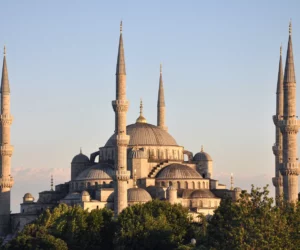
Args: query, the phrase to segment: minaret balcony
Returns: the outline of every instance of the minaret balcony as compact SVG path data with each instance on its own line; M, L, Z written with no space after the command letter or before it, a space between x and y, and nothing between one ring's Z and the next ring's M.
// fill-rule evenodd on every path
M129 105L129 101L127 100L114 100L113 102L112 100L112 105L115 112L127 112L128 110Z
M116 170L115 173L115 178L118 182L118 180L121 181L128 181L130 177L130 171L124 170Z
M277 187L283 186L283 181L281 177L273 177L272 180L274 186Z
M281 153L282 153L282 147L275 144L272 146L273 154L277 156Z
M1 156L6 156L6 155L11 157L13 152L14 147L10 145L6 144L5 144L1 146L0 147Z
M279 120L279 116L278 115L274 115L272 116L274 124L276 127L277 125Z
M279 119L278 124L280 128L282 133L286 132L287 133L297 133L300 126L300 120L298 120L295 118L290 118L286 120L280 120Z
M281 163L280 165L280 169L279 169L281 173L283 176L292 175L299 175L300 173L300 163L298 162L289 162L285 163Z
M0 117L1 122L2 126L9 126L11 125L13 120L13 116L9 114L1 114Z
M13 186L14 182L14 180L12 176L7 176L9 177L1 177L0 180L0 188L11 188Z

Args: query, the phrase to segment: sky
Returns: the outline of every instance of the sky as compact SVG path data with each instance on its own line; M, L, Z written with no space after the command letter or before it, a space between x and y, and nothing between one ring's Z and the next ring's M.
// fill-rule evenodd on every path
M166 120L169 132L178 143L195 154L203 145L205 150L214 159L214 177L224 184L230 185L230 173L234 173L234 185L250 191L251 184L261 187L269 184L271 195L275 195L271 180L274 175L275 167L272 146L275 141L275 128L271 118L275 113L275 98L280 44L282 43L284 61L287 48L289 19L293 24L293 40L296 76L300 71L300 1L220 1L177 1L173 0L157 1L85 1L67 0L66 1L0 1L0 46L5 44L7 48L7 59L11 91L11 112L14 117L11 133L11 141L15 149L12 158L12 174L15 180L11 195L13 213L18 211L24 193L31 192L37 200L39 191L50 190L50 177L53 173L55 184L70 181L70 162L82 147L83 153L88 155L104 145L114 131L114 113L110 103L115 97L115 76L120 20L123 20L123 31L127 76L127 96L130 102L127 118L128 124L134 123L139 113L139 99L143 99L145 116L149 123L156 124L156 108L159 73L159 64L162 62L166 104ZM300 107L300 97L296 106Z

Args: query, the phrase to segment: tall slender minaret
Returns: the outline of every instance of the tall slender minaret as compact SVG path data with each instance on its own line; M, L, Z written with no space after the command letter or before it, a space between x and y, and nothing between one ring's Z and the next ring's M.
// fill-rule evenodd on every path
M114 191L114 211L116 216L125 208L127 207L127 182L130 176L130 171L127 171L127 146L129 142L129 137L126 133L126 114L128 110L129 103L126 97L126 79L125 60L123 44L122 31L122 21L120 27L120 33L118 55L117 63L116 68L116 100L111 102L115 113L115 132L116 136L115 147L116 154L115 161L115 173L114 178L115 182Z
M292 26L290 21L289 28L289 38L286 59L283 89L284 87L284 114L283 119L279 122L281 130L283 137L283 163L281 164L280 171L283 177L283 187L284 199L290 202L295 202L298 198L298 184L299 164L297 154L297 135L299 127L299 122L296 116L296 81L295 77L294 64L292 44Z
M6 50L4 46L4 53L2 74L1 85L1 114L0 118L1 122L0 143L1 143L0 150L0 210L0 235L4 235L8 233L10 229L10 191L12 187L14 182L11 173L11 157L13 152L13 148L10 144L10 127L12 123L13 118L10 112L10 90L8 78L8 73L6 61Z
M275 156L275 177L272 178L273 184L275 187L275 191L276 199L283 196L283 183L282 176L279 169L280 169L280 164L282 164L282 153L283 147L282 142L283 144L282 134L280 130L279 124L279 120L283 119L284 94L283 87L283 79L282 58L282 45L280 48L280 57L279 61L278 78L277 82L276 103L276 115L273 116L273 120L276 128L276 141L272 149Z
M166 127L165 120L165 106L164 89L162 75L162 64L160 64L160 70L159 87L158 95L157 110L157 126L167 131L169 129Z

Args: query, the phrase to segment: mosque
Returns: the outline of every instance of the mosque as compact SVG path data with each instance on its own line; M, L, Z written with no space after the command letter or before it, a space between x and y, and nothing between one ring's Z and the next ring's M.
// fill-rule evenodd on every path
M10 92L5 50L4 54L1 87L1 148L0 209L0 235L6 234L9 230L16 231L20 230L27 224L31 222L45 210L56 206L60 203L71 205L79 205L88 210L107 208L114 210L116 216L126 207L138 203L145 203L154 199L166 200L173 204L179 203L188 208L191 214L195 219L201 213L205 215L213 214L214 210L218 207L222 198L229 195L234 201L240 196L241 188L228 188L213 178L213 158L201 148L201 151L194 154L177 143L173 136L169 133L165 116L166 110L162 68L160 68L157 108L157 125L148 123L143 114L143 104L140 102L140 114L135 123L127 126L126 117L129 104L126 98L126 74L122 26L121 22L116 72L116 99L112 101L112 106L115 113L115 120L114 133L110 136L105 144L96 151L86 155L81 152L72 159L70 181L57 185L49 190L40 192L36 200L30 193L26 193L20 206L20 213L10 214L10 191L14 182L13 178L10 173L10 164L13 148L10 144L10 126L12 122L12 116L10 112Z

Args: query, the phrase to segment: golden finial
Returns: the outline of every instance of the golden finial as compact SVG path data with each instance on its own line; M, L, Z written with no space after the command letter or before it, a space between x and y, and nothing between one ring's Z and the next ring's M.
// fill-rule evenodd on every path
M282 56L282 44L281 42L280 51L280 56Z
M231 173L231 186L230 190L233 190L234 189L233 185L234 185L233 177L233 173Z
M201 145L201 152L205 151L204 150L203 145Z
M290 18L289 27L289 35L292 35L292 20Z
M136 169L134 169L133 178L133 187L136 188L137 188L137 184L136 175Z
M160 63L160 74L162 74L162 63Z
M122 21L121 19L120 26L120 32L122 35Z
M4 53L3 51L5 57L6 55L6 46L4 44Z
M53 189L53 175L51 175L51 191L55 191Z
M143 106L142 97L140 100L140 115L137 119L136 122L139 123L147 123L147 121L145 117L143 115Z

